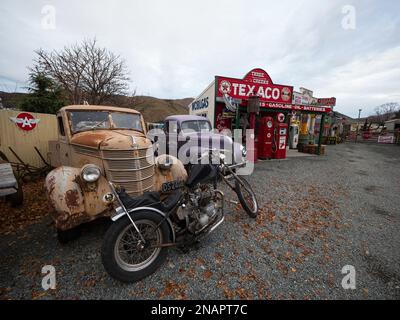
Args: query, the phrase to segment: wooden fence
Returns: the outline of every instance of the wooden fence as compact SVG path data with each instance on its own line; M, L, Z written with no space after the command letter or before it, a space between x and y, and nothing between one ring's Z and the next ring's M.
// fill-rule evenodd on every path
M58 136L57 127L57 120L55 115L38 113L30 113L34 118L39 120L35 128L29 131L26 131L17 126L17 124L11 119L16 117L22 111L4 110L0 110L0 151L4 153L10 162L19 162L13 153L9 149L10 146L21 159L21 160L30 165L37 167L43 167L44 163L34 148L36 147L48 162L48 140L57 140Z

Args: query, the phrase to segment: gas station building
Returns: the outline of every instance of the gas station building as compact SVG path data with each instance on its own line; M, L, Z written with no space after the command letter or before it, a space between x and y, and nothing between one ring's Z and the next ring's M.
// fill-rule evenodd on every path
M336 98L315 98L311 90L300 88L299 92L294 91L293 86L274 83L268 73L262 69L257 68L250 71L241 79L222 76L216 76L209 86L189 105L189 114L206 116L218 132L227 129L231 130L238 129L255 129L255 159L285 158L287 146L294 149L307 145L314 145L317 154L321 154L321 145L325 127L325 117L332 109L336 102Z

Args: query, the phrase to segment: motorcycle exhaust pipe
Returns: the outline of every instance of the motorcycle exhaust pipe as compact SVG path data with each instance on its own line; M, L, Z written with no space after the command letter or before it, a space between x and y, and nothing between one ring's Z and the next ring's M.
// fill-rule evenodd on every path
M224 220L225 219L223 215L222 217L215 225L211 227L209 231L206 233L209 234L215 230Z

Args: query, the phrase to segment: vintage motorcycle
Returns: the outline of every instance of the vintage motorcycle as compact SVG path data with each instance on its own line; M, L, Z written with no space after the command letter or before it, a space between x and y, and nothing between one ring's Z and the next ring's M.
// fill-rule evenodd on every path
M168 247L176 246L186 248L213 231L224 221L224 193L217 188L220 181L224 181L237 195L243 208L251 218L256 218L258 211L258 204L254 193L250 185L242 176L238 176L224 161L225 155L215 150L208 150L202 154L199 160L205 157L209 158L207 164L194 164L186 167L188 175L186 181L176 181L164 183L162 187L162 192L146 192L141 196L133 198L110 183L111 190L119 206L112 217L113 223L105 234L102 249L102 262L107 272L113 277L124 282L133 282L138 281L155 272L166 259ZM167 160L164 165L166 170L170 164ZM163 194L169 194L163 200Z

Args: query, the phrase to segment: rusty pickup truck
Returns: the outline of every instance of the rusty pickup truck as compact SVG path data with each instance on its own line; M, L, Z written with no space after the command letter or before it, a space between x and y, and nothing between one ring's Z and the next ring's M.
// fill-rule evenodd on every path
M146 127L142 116L139 112L132 109L104 106L73 105L61 108L57 114L58 128L58 140L49 142L50 156L50 163L55 168L46 177L45 183L51 211L58 233L59 240L63 242L70 238L69 231L81 224L111 214L113 207L113 200L110 194L110 182L123 189L131 196L138 196L147 191L161 191L162 184L167 182L186 179L186 172L181 162L176 159L168 170L161 170L159 164L165 161L165 157L159 157L155 159L151 141L146 136Z

